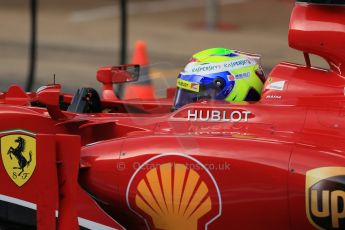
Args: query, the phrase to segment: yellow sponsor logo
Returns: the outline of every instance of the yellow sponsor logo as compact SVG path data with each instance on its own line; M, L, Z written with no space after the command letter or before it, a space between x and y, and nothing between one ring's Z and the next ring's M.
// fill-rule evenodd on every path
M207 185L202 181L198 184L200 177L195 170L189 170L189 174L186 166L182 164L174 164L168 163L160 166L159 170L155 169L150 170L146 175L146 179L142 179L139 183L137 188L139 193L135 198L136 205L145 213L151 216L156 229L160 229L175 230L182 229L197 230L199 219L211 210L211 201ZM187 182L183 190L183 182L186 176ZM192 196L195 189L196 189L195 195ZM162 184L162 189L161 191L160 184Z
M311 224L318 229L345 229L345 167L324 167L310 170L306 173L306 210L307 216Z
M31 177L36 167L36 140L33 136L25 134L16 133L14 134L9 134L5 135L0 138L2 162L7 173L14 183L20 187L26 183Z
M219 189L211 173L199 162L191 158L189 159L177 154L163 155L159 156L154 160L143 164L133 176L127 188L127 201L130 209L143 218L147 225L148 229L161 230L178 230L182 229L195 230L207 229L207 226L218 218L221 214L221 199Z
M185 80L179 79L177 81L177 87L188 90L195 92L199 92L200 90L200 85L197 83L190 82Z

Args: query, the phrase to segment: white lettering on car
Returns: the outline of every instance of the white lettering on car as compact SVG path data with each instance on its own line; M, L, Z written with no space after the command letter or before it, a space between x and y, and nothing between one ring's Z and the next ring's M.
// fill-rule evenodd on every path
M209 110L188 110L188 118L187 116L188 121L196 121L217 122L242 122L240 121L248 122L249 120L249 115L252 113L249 111L239 111L235 110L230 112L229 111Z
M268 95L267 94L266 99L278 99L278 100L282 99L282 96L280 95Z

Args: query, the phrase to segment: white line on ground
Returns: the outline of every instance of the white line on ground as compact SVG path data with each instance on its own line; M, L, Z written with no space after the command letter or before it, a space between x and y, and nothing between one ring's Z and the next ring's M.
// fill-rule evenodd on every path
M172 11L184 9L188 9L202 7L204 6L206 1L198 0L191 0L179 1L165 0L159 1L151 1L128 3L128 11L129 15L143 14L152 13ZM87 22L91 21L119 16L119 12L118 5L110 5L108 6L100 7L92 9L73 12L70 17L70 21L75 22ZM226 5L242 3L246 2L248 0L219 0L219 5Z

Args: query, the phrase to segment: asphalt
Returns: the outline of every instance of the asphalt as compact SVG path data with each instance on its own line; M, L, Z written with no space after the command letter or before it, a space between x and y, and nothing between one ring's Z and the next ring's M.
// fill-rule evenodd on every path
M192 54L201 50L212 47L226 47L262 55L262 64L268 72L278 62L286 60L303 63L302 54L289 48L287 38L289 19L293 3L287 0L219 0L219 20L222 26L214 30L208 30L202 26L205 19L205 1L199 0L179 0L175 1L161 0L137 0L129 1L128 62L130 61L135 41L143 39L147 44L153 81L156 87L158 96L163 96L166 87L174 85L176 76ZM95 78L96 70L102 66L119 64L119 9L116 1L108 0L76 0L72 1L64 0L39 1L38 30L38 62L34 90L43 84L52 83L54 73L58 82L62 83L65 91L72 92L82 86L92 86L99 90L99 85ZM0 90L5 90L10 84L14 83L24 86L27 77L28 67L29 19L29 1L13 0L1 0L0 5L0 75L1 82Z

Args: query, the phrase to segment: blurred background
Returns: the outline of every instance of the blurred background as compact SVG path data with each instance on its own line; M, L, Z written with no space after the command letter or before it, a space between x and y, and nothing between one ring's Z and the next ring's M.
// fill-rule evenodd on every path
M140 39L146 43L149 58L150 76L155 87L157 96L165 96L165 88L176 85L176 78L192 54L204 49L214 47L224 47L262 55L262 64L267 72L275 65L284 60L288 60L299 63L303 63L302 54L289 48L287 37L289 20L294 1L288 0L127 0L128 15L127 52L127 62L131 63L135 42ZM37 18L37 60L33 90L45 84L52 83L54 73L57 82L62 84L64 92L73 92L81 86L91 86L99 90L101 85L95 79L97 69L102 66L120 64L120 19L119 0L37 0L38 5ZM10 84L15 83L24 87L27 80L29 65L30 29L30 1L16 0L0 0L0 75L1 81L0 90L4 92ZM216 12L215 16L211 15Z

